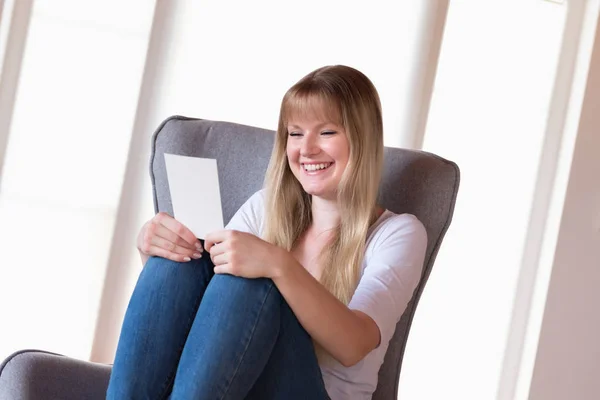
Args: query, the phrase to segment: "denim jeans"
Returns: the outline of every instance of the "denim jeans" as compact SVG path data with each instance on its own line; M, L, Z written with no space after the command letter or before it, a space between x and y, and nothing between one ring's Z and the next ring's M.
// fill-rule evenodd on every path
M204 252L202 259L181 263L157 257L151 257L142 270L126 311L107 393L107 399L170 399L174 400L201 399L287 399L328 399L310 336L302 327L270 278L248 279L228 275L214 274L209 254Z

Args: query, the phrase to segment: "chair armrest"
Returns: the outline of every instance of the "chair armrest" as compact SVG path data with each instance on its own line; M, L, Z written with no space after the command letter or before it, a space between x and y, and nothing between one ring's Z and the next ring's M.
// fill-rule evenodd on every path
M110 365L87 362L52 353L35 350L24 350L15 353L8 357L0 366L0 399L25 400L59 399L64 400L92 400L96 399L101 400L105 399L111 369Z

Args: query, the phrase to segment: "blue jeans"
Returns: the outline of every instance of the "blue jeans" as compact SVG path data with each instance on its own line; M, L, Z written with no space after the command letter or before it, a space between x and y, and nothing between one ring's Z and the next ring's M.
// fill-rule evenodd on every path
M287 399L328 399L310 336L302 327L271 279L248 279L227 275L215 275L209 254L204 252L202 259L181 263L157 257L151 257L142 270L126 311L107 393L107 399L170 399L174 400L195 399Z

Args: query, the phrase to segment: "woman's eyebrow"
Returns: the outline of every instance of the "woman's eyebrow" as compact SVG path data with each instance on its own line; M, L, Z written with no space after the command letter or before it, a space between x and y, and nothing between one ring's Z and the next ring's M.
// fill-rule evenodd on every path
M316 129L319 129L329 125L336 126L337 126L337 124L333 122L324 122L315 126ZM293 124L289 124L288 126L288 130L290 128L303 129L301 126Z

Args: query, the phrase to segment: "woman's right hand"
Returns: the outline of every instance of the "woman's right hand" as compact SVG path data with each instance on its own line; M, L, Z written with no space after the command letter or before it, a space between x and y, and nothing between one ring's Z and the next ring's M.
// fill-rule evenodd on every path
M159 212L150 220L144 224L138 235L137 246L144 264L150 256L157 256L176 261L183 262L187 262L194 258L196 259L201 257L203 250L201 243L189 229L171 216L164 212Z

